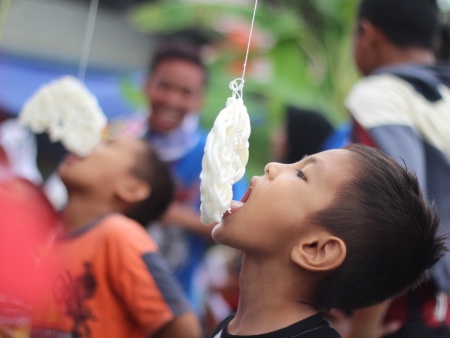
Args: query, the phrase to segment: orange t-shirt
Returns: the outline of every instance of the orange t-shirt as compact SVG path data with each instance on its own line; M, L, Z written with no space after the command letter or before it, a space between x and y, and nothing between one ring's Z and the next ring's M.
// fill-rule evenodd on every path
M46 292L39 295L36 299L33 307L32 336L67 337L71 334L76 337L146 337L156 332L176 316L189 310L188 302L158 251L156 245L140 225L121 215L116 214L106 216L83 228L58 238L54 244L50 256L52 269L57 271Z

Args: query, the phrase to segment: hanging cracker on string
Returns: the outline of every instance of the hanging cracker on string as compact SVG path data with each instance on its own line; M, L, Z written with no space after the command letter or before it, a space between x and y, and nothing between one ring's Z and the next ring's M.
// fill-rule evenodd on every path
M201 182L200 186L201 200L200 214L201 222L206 225L219 222L226 211L231 212L231 204L233 195L232 185L241 179L244 175L249 156L249 139L251 131L250 119L243 101L244 79L254 24L258 0L255 0L255 4L253 14L244 64L242 77L231 82L230 87L233 95L227 99L226 106L218 115L207 138L202 164L202 171L200 175Z
M83 82L86 70L99 0L91 0L86 31L83 43L82 55L79 66L78 79L72 76L64 76L40 87L25 103L19 114L19 121L30 128L35 133L48 132L51 142L60 141L67 150L81 157L87 156L102 139L107 123L107 119L99 105L97 99L85 86Z
M219 222L225 212L230 210L232 195L232 185L241 179L244 174L249 155L249 140L251 129L249 116L246 108L243 102L242 91L244 83L243 79L236 79L230 83L230 89L232 89L232 96L227 99L226 106L219 114L214 123L212 130L208 133L202 164L202 172L200 176L201 182L200 188L201 196L201 220L203 224L209 224Z
M107 124L107 120L99 105L96 97L77 79L71 76L65 76L40 87L25 103L19 115L19 121L30 128L35 133L40 133L47 132L51 141L54 142L60 141L67 150L77 155L82 157L86 156L93 151L95 147L101 140Z

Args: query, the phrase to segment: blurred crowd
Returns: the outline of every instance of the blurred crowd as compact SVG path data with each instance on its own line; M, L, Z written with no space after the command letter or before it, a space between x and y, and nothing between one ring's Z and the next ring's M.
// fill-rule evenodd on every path
M153 56L142 88L148 102L148 110L124 123L110 126L111 134L85 159L67 153L45 179L39 169L36 137L13 117L1 112L0 122L0 337L208 337L223 319L237 311L239 300L239 274L243 254L237 250L214 243L210 235L214 226L200 223L200 176L207 133L199 124L209 75L198 48L184 41L174 40L160 45ZM362 76L349 93L346 103L349 115L346 123L335 127L319 109L286 105L283 122L271 134L271 160L283 163L297 162L305 156L355 143L361 143L380 149L416 174L428 202L441 214L441 232L448 235L450 228L450 68L445 60L447 40L438 40L443 36L439 10L432 0L362 0L356 16L354 39L354 61ZM429 279L414 290L376 306L353 311L334 309L325 315L343 338L418 337L450 337L450 255L447 254L429 270ZM245 177L233 186L233 199L241 200L250 184L250 177Z

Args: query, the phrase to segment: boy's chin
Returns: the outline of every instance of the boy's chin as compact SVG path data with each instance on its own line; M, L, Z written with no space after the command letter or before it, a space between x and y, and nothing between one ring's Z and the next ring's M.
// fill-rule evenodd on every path
M213 226L212 232L211 234L214 241L221 244L233 247L228 240L231 233L230 229L234 228L233 223L236 223L236 219L235 216L239 210L244 204L244 203L237 201L231 201L230 211L225 212L221 220Z
M223 227L222 223L222 219L221 221L215 224L212 229L211 235L214 241L218 242L219 244L220 237L221 236L216 234L221 231L220 228Z
M223 218L221 221L215 224L212 230L211 236L214 241L219 244L228 245L226 239L226 229L223 229L227 226L225 224L224 226Z

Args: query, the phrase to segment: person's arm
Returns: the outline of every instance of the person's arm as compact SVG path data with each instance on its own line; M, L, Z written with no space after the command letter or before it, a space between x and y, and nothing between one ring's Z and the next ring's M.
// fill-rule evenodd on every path
M210 225L204 225L200 220L200 214L188 207L182 204L177 202L173 202L168 209L161 219L162 223L168 226L172 225L176 225L202 236L208 240L212 240L211 236L211 232L214 224Z

